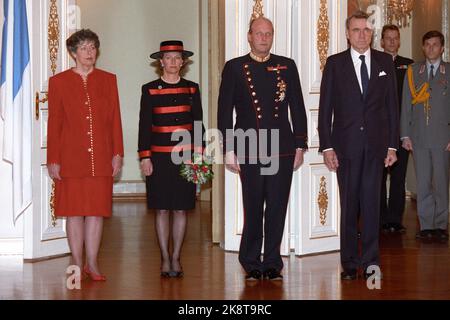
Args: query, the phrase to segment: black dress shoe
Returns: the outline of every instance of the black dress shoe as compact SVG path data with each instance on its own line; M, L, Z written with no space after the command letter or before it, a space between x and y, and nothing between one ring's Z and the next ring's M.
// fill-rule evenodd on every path
M350 269L346 270L345 269L342 273L341 271L341 279L344 280L356 280L357 278L357 270L355 269Z
M449 236L446 230L441 229L438 229L434 230L434 236L437 240L441 240L446 241L449 239Z
M371 277L375 275L375 279L379 278L379 280L381 280L383 279L383 275L381 271L379 271L379 274L375 274L376 270L372 270L370 273L368 270L368 268L366 268L363 273L364 279L366 279L366 280L370 277ZM380 270L379 268L378 266L378 270Z
M416 234L416 238L419 239L425 240L426 239L432 239L434 234L434 231L429 229L424 229L426 230L422 230Z
M265 271L264 272L264 278L270 280L282 280L283 278L283 277L279 271L273 268L272 268Z
M252 271L248 272L245 278L248 281L254 281L261 280L262 276L262 275L261 271L254 269L256 270L250 270Z
M359 230L357 233L357 239L361 239L361 233Z
M382 225L382 231L386 233L404 233L406 230L406 228L402 225L399 223L387 223Z
M406 231L406 229L402 224L398 223L394 223L392 224L391 225L391 232L401 233L405 233Z

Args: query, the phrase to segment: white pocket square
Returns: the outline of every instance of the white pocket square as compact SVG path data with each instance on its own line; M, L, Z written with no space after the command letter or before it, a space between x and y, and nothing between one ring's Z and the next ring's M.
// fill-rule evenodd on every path
M386 75L385 71L381 71L379 74L379 77L386 76L387 74Z

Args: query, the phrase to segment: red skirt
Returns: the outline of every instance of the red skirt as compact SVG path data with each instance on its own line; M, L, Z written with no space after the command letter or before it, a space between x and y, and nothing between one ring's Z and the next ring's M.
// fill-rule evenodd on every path
M112 213L112 201L113 177L89 177L85 178L64 178L60 181L56 181L55 186L55 214L57 217L88 216L111 217Z

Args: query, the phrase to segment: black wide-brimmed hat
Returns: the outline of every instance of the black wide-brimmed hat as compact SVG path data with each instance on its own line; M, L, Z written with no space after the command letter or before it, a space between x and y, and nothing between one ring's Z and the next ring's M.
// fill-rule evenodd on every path
M194 53L190 51L184 50L183 42L178 40L168 40L170 41L165 41L161 42L160 47L160 51L151 54L150 57L154 59L158 59L162 58L163 54L167 52L181 52L184 59L185 58L192 56Z

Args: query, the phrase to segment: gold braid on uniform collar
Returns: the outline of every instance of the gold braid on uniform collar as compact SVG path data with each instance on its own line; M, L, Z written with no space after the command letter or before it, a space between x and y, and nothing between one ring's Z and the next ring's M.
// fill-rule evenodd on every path
M254 60L261 63L261 62L265 62L269 60L271 56L270 52L266 57L260 58L262 57L259 57L252 52L250 52L250 57Z

